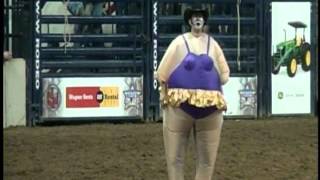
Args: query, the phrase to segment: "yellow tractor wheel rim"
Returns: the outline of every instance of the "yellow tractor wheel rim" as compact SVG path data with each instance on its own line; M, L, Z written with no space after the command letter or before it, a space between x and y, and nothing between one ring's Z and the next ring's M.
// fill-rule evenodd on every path
M293 58L291 62L290 68L292 73L295 73L297 69L297 62L295 58Z
M311 63L311 55L309 50L308 50L305 55L305 62L308 67Z

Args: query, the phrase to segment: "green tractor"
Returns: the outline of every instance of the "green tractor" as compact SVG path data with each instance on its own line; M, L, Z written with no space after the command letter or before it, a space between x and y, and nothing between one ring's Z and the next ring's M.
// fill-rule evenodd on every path
M307 27L304 23L297 21L293 22L289 22L288 24L293 27L295 28L295 38L287 41L285 36L285 41L280 43L276 45L276 53L273 54L272 59L272 73L274 74L278 74L281 66L286 66L287 68L287 73L289 77L294 77L297 71L297 64L301 64L303 70L306 71L310 70L311 61L310 44L307 42L305 42L305 28ZM297 35L297 29L299 28L303 28L303 36L302 38Z

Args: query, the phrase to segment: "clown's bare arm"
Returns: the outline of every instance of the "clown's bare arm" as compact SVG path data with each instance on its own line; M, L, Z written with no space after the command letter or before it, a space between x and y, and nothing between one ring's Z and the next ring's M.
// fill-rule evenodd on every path
M229 79L230 74L230 70L226 60L223 52L221 48L218 44L218 43L214 41L214 46L216 54L216 61L220 77L220 80L222 84L223 85L227 83Z
M157 80L161 83L166 83L170 75L172 68L176 65L177 61L176 62L177 48L177 41L178 37L171 42L162 58L156 73L156 76Z
M158 68L157 71L154 76L158 80L160 87L159 89L160 93L160 101L163 101L165 97L166 91L167 90L166 85L167 79L168 79L170 75L170 70L171 72L172 68L176 63L175 59L176 57L177 38L171 42L162 58Z

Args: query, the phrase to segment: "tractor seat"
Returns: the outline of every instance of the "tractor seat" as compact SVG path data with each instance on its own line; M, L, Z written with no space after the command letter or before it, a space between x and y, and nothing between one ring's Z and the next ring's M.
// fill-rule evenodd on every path
M301 46L302 39L301 36L297 35L295 40L296 42L296 46L299 46L297 47Z

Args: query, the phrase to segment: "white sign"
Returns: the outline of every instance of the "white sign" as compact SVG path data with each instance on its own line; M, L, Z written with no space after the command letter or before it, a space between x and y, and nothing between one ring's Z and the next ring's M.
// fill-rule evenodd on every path
M311 11L311 2L273 2L272 5L272 63L277 62L279 69L275 68L273 64L273 71L271 76L272 86L272 114L307 114L311 112L311 89L310 68L306 68L306 65L302 66L302 64L310 64L312 60L310 54L307 62L302 59L307 59L301 48L303 44L310 44L310 39L311 19L310 15ZM295 63L291 63L292 59L296 59ZM290 39L294 44L295 45L290 45ZM274 57L276 57L276 61L274 61Z
M42 117L111 117L134 116L143 116L143 77L100 77L92 78L86 77L88 78L43 78L43 110Z
M224 115L229 116L257 116L257 78L255 77L230 77L229 81L223 87L223 93L225 98L227 102L227 110L224 114Z

